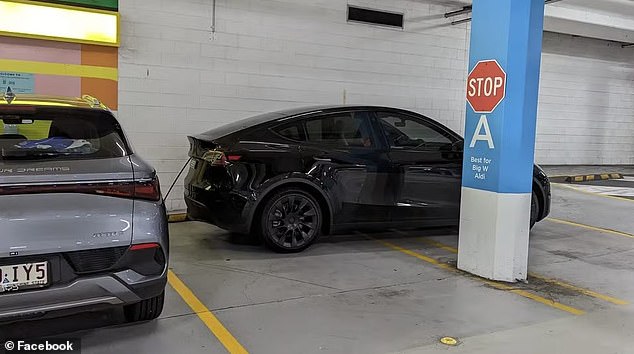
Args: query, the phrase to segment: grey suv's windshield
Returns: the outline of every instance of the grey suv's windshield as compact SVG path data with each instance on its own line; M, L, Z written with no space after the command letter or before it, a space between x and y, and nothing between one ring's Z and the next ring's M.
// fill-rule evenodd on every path
M104 112L94 112L86 110L75 110L47 112L39 110L34 114L5 114L0 109L0 152L1 160L58 158L65 159L80 159L109 158L127 156L129 152L119 125L113 117Z

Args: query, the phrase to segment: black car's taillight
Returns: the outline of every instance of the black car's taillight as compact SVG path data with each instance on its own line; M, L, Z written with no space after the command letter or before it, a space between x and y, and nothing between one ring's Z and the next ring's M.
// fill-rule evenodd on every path
M118 263L117 268L125 267L145 276L157 275L161 275L166 265L166 256L160 244L156 243L142 243L140 244L134 244L129 247L128 250Z
M225 166L229 163L239 161L242 156L233 154L228 155L224 152L219 150L209 150L203 154L202 159L207 162L214 166Z

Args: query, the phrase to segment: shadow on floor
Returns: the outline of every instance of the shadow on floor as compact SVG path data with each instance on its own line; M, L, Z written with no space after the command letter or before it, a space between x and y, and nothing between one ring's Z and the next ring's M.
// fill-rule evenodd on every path
M120 326L127 326L121 308L113 308L104 310L91 312L86 312L74 315L55 318L41 319L37 319L0 325L0 340L13 339L34 339L64 337L80 338L97 329L105 327Z

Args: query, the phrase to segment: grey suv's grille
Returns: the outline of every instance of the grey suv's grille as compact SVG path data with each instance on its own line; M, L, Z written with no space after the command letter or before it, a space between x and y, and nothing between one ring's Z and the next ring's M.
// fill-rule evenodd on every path
M123 247L117 247L80 251L68 252L64 254L66 258L77 274L78 273L86 273L104 271L113 267L126 251L129 247L125 246Z

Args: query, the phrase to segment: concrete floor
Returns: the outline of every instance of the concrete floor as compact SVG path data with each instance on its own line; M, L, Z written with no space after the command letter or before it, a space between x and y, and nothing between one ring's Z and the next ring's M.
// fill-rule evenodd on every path
M452 270L456 257L452 249L458 243L455 230L433 230L345 235L325 238L301 254L287 255L274 254L242 237L233 236L212 226L191 222L171 225L172 252L171 269L249 352L257 353L547 353L634 353L634 311L631 305L617 305L599 295L608 295L621 300L634 301L634 225L632 219L633 201L598 196L555 185L552 218L538 224L531 234L530 271L542 277L555 278L565 283L544 282L532 277L530 282L500 289L498 285ZM83 338L83 353L226 353L221 343L177 293L168 286L165 312L158 321L135 325L121 325L121 314L116 310L55 320L20 323L0 329L3 335L22 337L56 335ZM455 348L437 344L442 336L457 337L461 343Z

